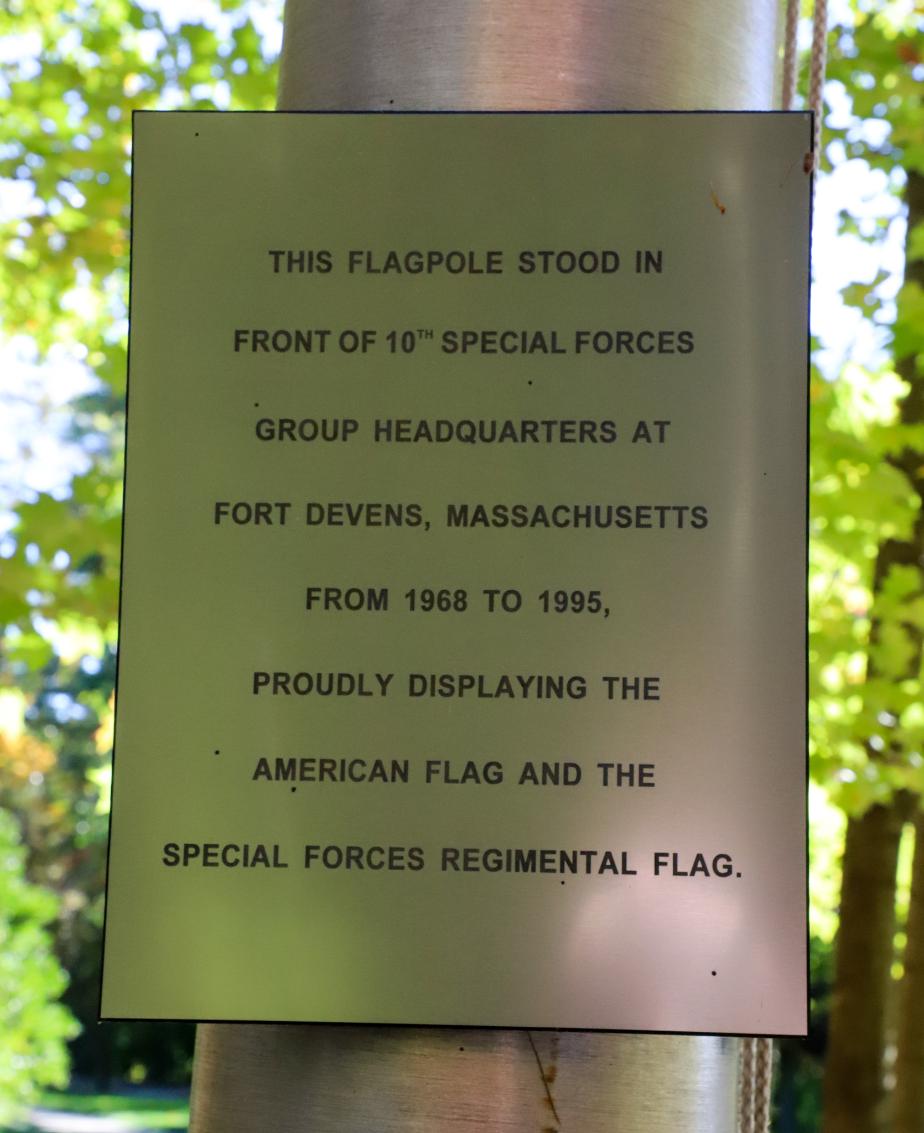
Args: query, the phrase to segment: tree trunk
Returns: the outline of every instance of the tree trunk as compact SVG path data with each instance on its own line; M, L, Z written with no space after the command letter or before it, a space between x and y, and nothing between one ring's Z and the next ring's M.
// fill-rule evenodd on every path
M891 987L897 854L903 823L910 818L912 798L900 794L890 806L875 806L860 818L849 819L844 856L835 984L825 1080L824 1133L871 1133L884 1128L886 1099L883 1078L886 1014ZM924 1007L924 977L919 966L903 990L900 1026L903 1046L897 1096L904 1112L920 1109L924 1096L919 1083L908 1079L921 1064L917 1046L924 1043L920 1020L912 1017ZM924 506L920 507L909 539L890 539L880 547L874 574L874 595L880 592L893 567L916 567L921 576L919 592L924 591ZM904 425L924 424L924 383L915 354L895 359L896 370L909 386L899 414ZM924 456L916 449L906 449L891 460L907 479L911 488L924 500ZM924 176L909 170L906 191L909 241L913 227L924 219ZM922 658L921 630L910 619L903 627L915 646L909 671L887 675L897 680L919 677ZM907 260L904 280L924 283L924 260ZM893 745L880 756L870 750L870 757L890 761L908 755ZM912 947L909 922L909 956L924 957L924 943L917 938L918 927ZM874 616L870 643L877 644L880 625ZM919 1113L916 1123L906 1129L924 1130L924 1113ZM924 922L924 911L913 909L914 920ZM869 675L883 676L871 661Z
M924 813L919 809L914 820L915 842L912 888L906 929L907 941L904 957L904 974L900 988L894 1115L894 1133L924 1133Z
M891 973L895 919L895 880L898 850L904 820L900 805L874 806L859 818L849 819L844 854L835 982L831 1013L829 1047L824 1086L825 1094L823 1133L877 1133L885 1128L885 1097L882 1062L885 1037L886 1011Z
M895 1101L895 1133L924 1133L924 818L919 801L914 821L915 841L912 888L907 925L907 939L899 1006ZM896 367L911 388L903 406L902 419L910 424L924 422L924 377L919 370L917 356L900 359ZM911 232L924 221L924 174L910 170L905 194L908 207L906 254L910 251ZM921 590L924 591L924 505L916 522L910 557L921 574ZM902 465L915 488L924 500L924 461L919 453L908 453ZM919 259L906 261L905 279L924 285L924 261ZM921 662L921 641L918 633L918 670Z

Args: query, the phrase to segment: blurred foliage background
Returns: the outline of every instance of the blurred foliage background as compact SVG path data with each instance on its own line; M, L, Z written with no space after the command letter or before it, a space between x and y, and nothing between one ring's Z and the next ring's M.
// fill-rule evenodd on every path
M68 1068L103 1087L114 1080L184 1082L190 1073L193 1028L182 1024L96 1024L115 662L126 353L131 111L151 108L270 109L274 101L282 3L271 0L130 3L126 0L0 0L0 519L0 1118L46 1083L66 1084ZM818 327L811 378L812 438L810 629L812 1028L808 1040L781 1042L775 1123L779 1133L924 1130L924 701L920 692L924 625L924 123L924 6L911 0L841 0L833 6L819 200L816 263Z
M9 871L8 892L0 876L0 1122L13 1106L33 1099L36 1084L67 1084L68 1066L103 1089L116 1081L187 1082L191 1071L192 1025L97 1024L118 598L125 386L132 110L153 108L270 109L274 106L282 2L141 4L120 0L6 0L0 4L0 390L0 687L0 863Z

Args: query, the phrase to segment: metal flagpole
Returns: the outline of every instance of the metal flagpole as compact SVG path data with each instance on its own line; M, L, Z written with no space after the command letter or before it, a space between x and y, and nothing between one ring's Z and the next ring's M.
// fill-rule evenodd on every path
M503 1130L507 1133L733 1133L739 1042L730 1038L394 1027L211 1024L199 1027L193 1083L191 1133L392 1133L437 1133L454 1130ZM771 109L776 99L778 8L775 0L478 0L287 0L279 109Z

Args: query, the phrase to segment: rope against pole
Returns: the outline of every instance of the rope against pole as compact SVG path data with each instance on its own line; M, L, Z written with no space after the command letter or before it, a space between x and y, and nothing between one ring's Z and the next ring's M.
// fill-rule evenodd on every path
M739 1080L737 1121L738 1133L754 1133L754 1092L756 1076L754 1063L755 1047L755 1040L751 1038L744 1038L740 1040L739 1056Z
M812 172L820 161L820 153L823 111L823 93L826 69L828 17L828 0L816 0L813 7L808 106L814 113L814 125L812 153L806 156L805 172ZM782 86L782 110L791 110L794 106L798 73L798 36L799 0L786 0Z
M823 91L826 67L828 10L827 0L815 0L813 19L813 33L811 57L809 104L814 116L813 153L814 157L813 168L817 168L821 159L821 139L823 108Z

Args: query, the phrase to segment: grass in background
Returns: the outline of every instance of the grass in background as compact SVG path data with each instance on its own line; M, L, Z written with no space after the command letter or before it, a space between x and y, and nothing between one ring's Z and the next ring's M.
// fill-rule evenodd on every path
M189 1108L188 1097L178 1091L164 1091L162 1096L147 1094L143 1092L114 1094L70 1093L55 1091L44 1091L37 1104L42 1110L115 1119L132 1130L154 1130L187 1131L189 1122ZM12 1128L18 1133L33 1133L35 1127L26 1122Z

